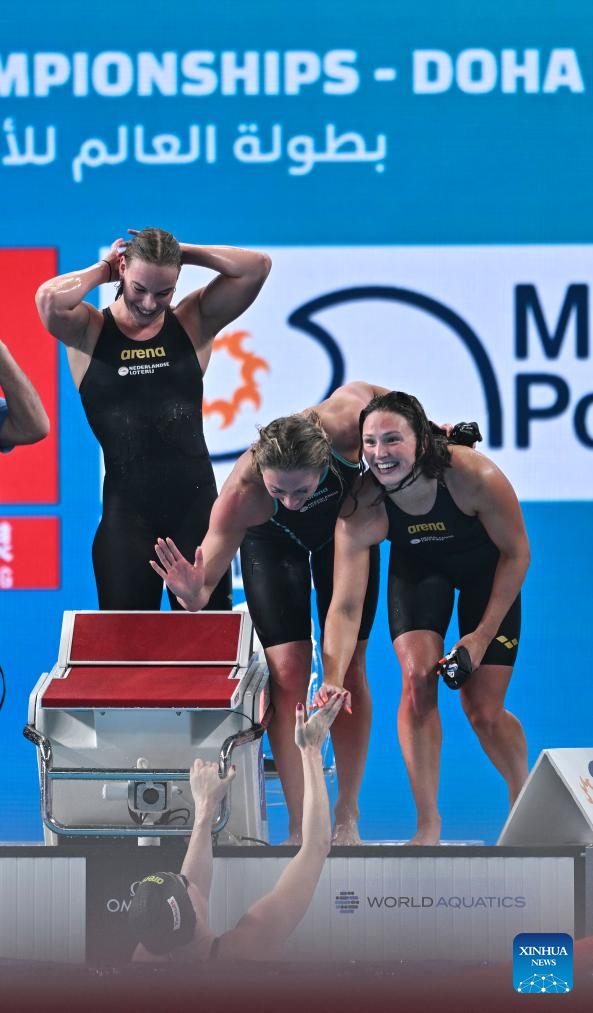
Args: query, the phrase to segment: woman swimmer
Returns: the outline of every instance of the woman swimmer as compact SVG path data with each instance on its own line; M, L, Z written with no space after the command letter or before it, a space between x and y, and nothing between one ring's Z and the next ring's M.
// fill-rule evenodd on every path
M203 378L217 332L244 311L258 295L271 266L267 255L230 247L209 247L180 243L169 233L153 227L137 232L131 229L132 240L116 239L107 257L87 269L52 278L41 286L36 296L39 313L44 326L67 347L68 361L90 425L103 450L105 462L103 513L93 544L93 562L100 609L159 609L163 585L145 564L157 536L167 531L173 533L180 547L189 554L205 534L217 489L203 434L202 417ZM194 291L170 308L180 269L185 264L207 267L218 274L206 287ZM103 313L83 300L92 289L108 281L120 281L115 300ZM221 584L211 599L211 608L230 608L230 579L221 571ZM180 607L171 595L172 607Z
M213 509L208 532L191 565L172 539L159 540L155 548L158 560L150 564L186 608L195 611L203 608L239 546L247 605L266 654L271 680L271 695L275 713L268 732L289 811L289 841L299 841L302 816L303 778L291 731L295 705L305 697L311 668L311 575L317 592L317 611L322 632L332 591L334 529L341 505L359 473L359 414L372 398L385 390L360 381L341 387L315 409L275 421L260 430L259 440L238 460ZM365 650L375 611L378 590L379 552L373 548L367 568L367 586L343 683L352 700L352 716L339 715L332 732L339 786L334 825L334 843L354 843L359 841L357 800L367 754L371 716L371 704L365 669Z
M346 686L344 676L355 648L354 631L360 621L367 579L369 549L386 539L391 541L388 608L391 637L402 672L403 690L398 716L399 737L417 809L418 825L412 844L434 844L439 842L441 821L437 807L441 735L437 701L437 668L453 607L455 588L459 588L458 617L461 636L457 644L468 650L474 674L460 690L464 710L482 746L507 783L512 804L527 777L527 747L520 722L503 705L517 652L520 626L520 592L530 560L529 545L519 504L510 482L489 459L465 447L448 447L445 438L434 431L417 399L397 391L374 398L361 414L360 425L363 452L369 468L356 495L345 503L336 528L334 591L326 622L324 645L324 681L313 701L321 705Z

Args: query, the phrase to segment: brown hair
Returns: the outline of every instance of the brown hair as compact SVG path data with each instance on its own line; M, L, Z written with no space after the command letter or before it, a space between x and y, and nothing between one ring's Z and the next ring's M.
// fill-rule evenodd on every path
M285 471L308 468L322 472L328 467L333 468L333 464L330 440L321 423L319 415L313 410L304 415L299 414L278 418L266 426L259 428L259 439L250 447L253 466L261 473L264 468L273 468Z
M359 419L360 448L359 452L361 463L364 455L363 440L364 423L369 416L376 412L387 412L401 415L408 422L416 437L416 451L414 464L410 473L399 482L391 492L397 492L413 483L420 474L443 482L445 469L451 466L451 453L448 447L446 434L441 429L427 418L424 408L415 396L399 391L392 391L385 394L375 396L360 414ZM379 483L375 476L371 474L372 481L379 487L379 494L370 506L375 506L383 501L387 495L385 488ZM358 507L357 489L353 489L352 496L354 505L350 517Z
M179 273L182 263L182 257L180 245L172 234L162 229L154 227L147 227L134 236L127 244L123 254L127 267L133 259L137 259L160 266L174 266ZM116 295L116 300L123 294L123 282L120 282Z

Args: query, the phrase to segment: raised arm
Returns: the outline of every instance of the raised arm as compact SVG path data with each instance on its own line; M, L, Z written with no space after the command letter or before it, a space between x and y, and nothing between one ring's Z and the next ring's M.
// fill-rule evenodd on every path
M93 321L97 325L100 318L99 310L83 301L88 294L99 285L117 279L119 271L119 260L121 248L125 248L126 241L120 238L113 243L107 258L79 271L67 273L48 280L41 285L36 294L36 303L41 321L50 333L69 347L86 351L89 342L97 335L93 333Z
M179 304L176 311L178 317L189 333L199 338L199 344L206 344L214 338L220 329L242 314L253 302L265 282L271 267L271 261L267 254L228 246L203 246L181 243L182 264L205 267L217 272L217 276L205 287L185 297Z
M270 892L251 906L235 928L221 936L219 953L227 959L273 959L278 956L283 945L306 913L318 883L331 843L331 831L329 803L322 765L321 748L330 727L342 706L344 694L334 697L325 707L318 711L305 723L303 706L299 703L296 714L295 741L301 752L304 777L303 842L298 854L291 860Z
M33 385L14 359L7 346L0 340L0 388L2 389L8 414L0 428L0 448L5 448L38 442L48 435L50 426L48 417L38 394Z
M503 473L488 459L465 448L457 448L454 452L453 467L447 474L448 485L455 499L462 508L476 513L488 534L500 552L490 596L485 610L476 630L459 641L469 651L474 669L478 667L487 648L521 589L530 561L530 549L521 509L512 485Z
M225 778L220 778L217 763L196 759L190 772L190 784L195 806L194 825L181 871L199 890L207 904L209 898L213 869L212 844L212 825L215 814L231 783L235 776L235 767L231 767Z

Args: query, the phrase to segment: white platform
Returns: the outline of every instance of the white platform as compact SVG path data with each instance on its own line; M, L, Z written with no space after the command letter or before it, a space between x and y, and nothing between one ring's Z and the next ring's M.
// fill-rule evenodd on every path
M593 774L590 769L593 764L593 747L579 748L562 748L545 750L541 753L508 817L498 840L498 845L515 846L526 846L538 844L560 845L593 844Z
M325 866L310 909L284 950L285 961L317 962L428 960L495 962L511 960L513 937L522 932L567 932L575 938L585 933L587 895L591 907L593 866L582 848L569 848L419 847L381 845L334 849ZM125 962L132 949L127 916L136 883L151 871L180 869L185 844L179 840L175 849L124 847L106 841L66 848L8 846L0 850L0 958L114 965ZM251 903L272 888L295 849L222 847L215 858L210 910L212 928L217 934L234 925Z

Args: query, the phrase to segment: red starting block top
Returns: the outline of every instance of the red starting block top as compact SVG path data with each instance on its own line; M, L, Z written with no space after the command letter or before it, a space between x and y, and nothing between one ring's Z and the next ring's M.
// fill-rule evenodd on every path
M239 655L242 615L238 613L183 613L179 612L135 613L74 613L72 637L66 664L99 662L183 664L204 662L215 663L236 663Z
M240 682L231 677L235 670L233 666L115 666L77 666L69 670L64 678L53 678L43 695L41 705L46 708L80 709L123 708L230 708L232 697Z

